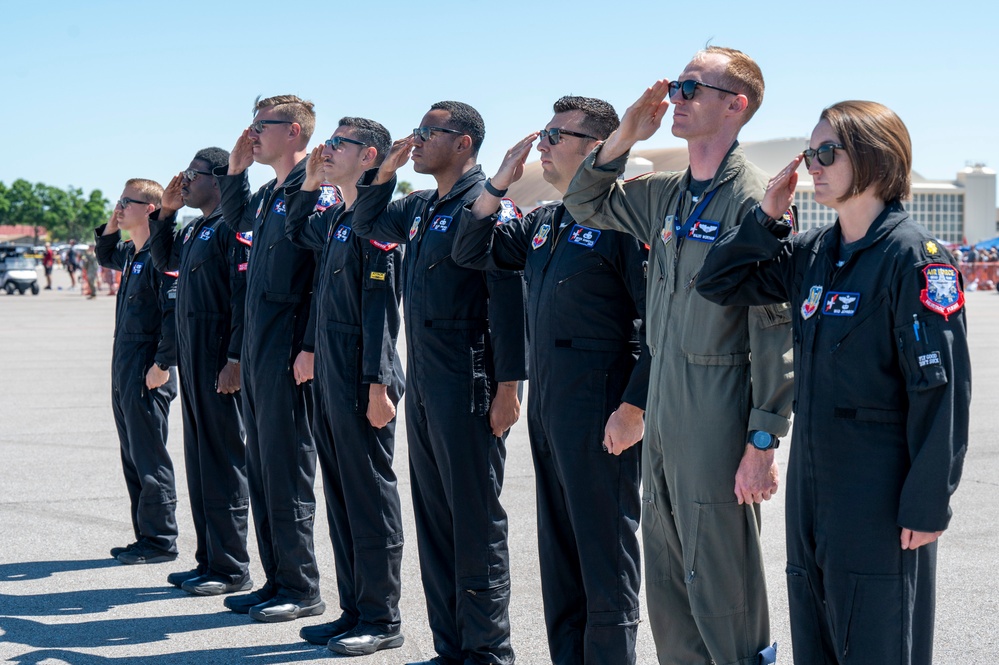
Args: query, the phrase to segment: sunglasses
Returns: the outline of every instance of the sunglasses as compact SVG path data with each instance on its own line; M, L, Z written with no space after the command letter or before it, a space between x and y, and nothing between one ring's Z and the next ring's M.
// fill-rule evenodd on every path
M324 144L334 150L339 150L341 145L344 143L354 144L362 147L368 144L349 138L341 136L334 136L325 141Z
M434 131L435 132L440 132L461 135L465 133L460 131L446 128L430 126L426 126L424 127L419 127L414 129L413 132L414 137L418 137L424 142L429 141Z
M549 129L543 129L539 131L540 136L538 137L542 140L547 137L548 140L551 145L557 145L561 140L561 135L571 136L593 140L600 140L595 137L581 133L559 128L553 128Z
M210 172L207 172L189 168L182 173L183 178L189 182L195 181L199 175L204 175L209 176L214 175Z
M271 120L257 120L249 125L249 129L257 133L262 133L267 125L289 124L293 124L293 121Z
M131 203L137 203L147 205L147 202L141 200L123 197L116 202L116 206L123 210Z
M734 95L738 95L739 93L691 79L683 81L671 81L669 84L669 96L673 98L679 89L684 100L690 100L694 98L698 86L699 86Z
M807 148L802 153L807 169L811 167L813 158L821 165L825 167L831 166L835 160L835 149L846 149L842 144L825 143L816 149Z

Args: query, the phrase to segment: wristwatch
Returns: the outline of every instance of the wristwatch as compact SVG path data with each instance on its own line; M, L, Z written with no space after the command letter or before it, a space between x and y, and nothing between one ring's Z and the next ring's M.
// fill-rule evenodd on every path
M779 438L769 432L758 430L753 430L749 432L748 443L753 445L757 449L762 451L779 448Z
M156 361L156 366L163 371L168 371L169 369L169 365L163 363L157 362Z

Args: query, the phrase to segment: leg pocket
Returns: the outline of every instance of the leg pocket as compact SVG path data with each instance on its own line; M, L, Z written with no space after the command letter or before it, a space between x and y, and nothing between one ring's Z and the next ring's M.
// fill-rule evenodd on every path
M838 646L844 662L849 664L876 663L902 663L903 621L903 612L906 605L903 595L902 577L898 575L863 575L851 574L844 603L845 630L841 634Z
M694 504L689 541L693 545L684 552L684 574L693 615L703 617L720 617L734 615L746 610L746 561L748 529L745 512L748 508L733 501L719 504Z

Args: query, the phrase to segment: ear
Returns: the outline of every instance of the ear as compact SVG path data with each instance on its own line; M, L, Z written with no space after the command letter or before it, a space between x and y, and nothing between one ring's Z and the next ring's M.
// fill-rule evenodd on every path
M289 137L294 138L298 137L301 133L302 129L300 123L292 123L289 127Z
M733 95L728 109L730 113L737 115L745 112L749 104L747 96L743 94Z
M377 157L378 152L376 148L372 146L368 146L364 151L362 158L362 163L367 164L373 162Z
M472 143L471 137L466 134L461 136L457 148L457 152L463 152L471 149Z

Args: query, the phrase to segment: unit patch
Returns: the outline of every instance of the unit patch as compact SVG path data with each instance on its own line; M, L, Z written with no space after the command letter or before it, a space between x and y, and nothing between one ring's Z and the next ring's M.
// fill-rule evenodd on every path
M828 292L824 307L824 314L830 316L852 316L856 314L859 305L860 293L852 292Z
M135 262L132 266L132 274L136 275L141 274L144 266L144 262Z
M429 227L431 231L443 232L447 231L452 221L452 216L438 215L437 214L431 222Z
M274 204L273 209L274 213L282 216L286 215L286 205L284 199L277 199Z
M601 233L601 230L587 228L576 223L571 230L568 238L568 242L590 248L594 247Z
M320 212L324 211L329 208L339 204L342 200L335 186L328 183L323 183L320 188L320 195L315 207L315 211Z
M500 202L500 208L497 215L497 225L507 223L521 218L522 216L512 200L504 197Z
M421 220L420 216L414 217L414 219L409 232L409 239L412 241L418 232Z
M814 315L818 308L823 290L822 285L813 285L810 290L808 296L801 306L801 314L803 319L807 319Z
M963 307L965 300L964 294L960 287L960 279L957 269L947 264L929 264L922 270L926 281L926 288L921 291L920 300L930 310L943 316L947 320L950 314L958 311Z
M667 245L673 237L673 230L669 228L664 227L661 231L661 238L664 245Z
M252 239L253 231L248 231L246 232L240 232L236 233L236 237L238 241L248 247L252 247Z
M336 229L333 235L334 239L340 242L346 242L351 234L351 227L343 225L339 225Z
M532 248L535 250L539 248L545 244L551 231L551 224L547 223L543 223L538 229L532 240Z
M702 220L695 221L687 235L688 238L701 242L711 243L717 239L720 226L718 222Z
M204 241L210 240L215 230L211 227L205 227L200 231L198 238Z
M186 244L192 235L194 230L194 226L193 225L188 227L186 231L182 243Z

